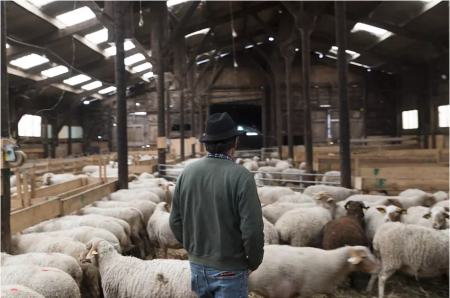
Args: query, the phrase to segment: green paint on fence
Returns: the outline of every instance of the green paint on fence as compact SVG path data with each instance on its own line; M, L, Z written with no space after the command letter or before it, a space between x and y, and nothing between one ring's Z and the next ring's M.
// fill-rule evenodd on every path
M380 169L376 168L374 170L374 175L377 176L379 172L379 170Z
M331 165L329 162L327 165L328 171L331 171Z
M83 193L81 196L81 201L84 205L84 200L85 198Z
M386 181L386 179L377 179L377 183L379 187L383 186Z

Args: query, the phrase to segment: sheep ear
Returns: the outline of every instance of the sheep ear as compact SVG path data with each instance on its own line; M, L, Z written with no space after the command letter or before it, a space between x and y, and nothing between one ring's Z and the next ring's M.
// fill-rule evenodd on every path
M423 217L423 218L428 219L432 216L429 214L425 214Z
M448 219L449 219L449 214L450 213L446 212L442 214L444 215L444 217Z
M377 207L377 209L380 213L385 214L386 213L385 209L381 207Z
M350 201L346 203L344 207L347 211L349 206L351 202L351 201Z
M368 206L365 206L361 209L366 210L367 210L371 207Z
M448 212L450 211L450 208L448 207L444 207L444 209L447 213Z
M403 209L402 212L402 214L407 214L407 210L405 209Z
M359 257L352 257L348 259L348 262L354 265L356 265L360 263L362 259Z

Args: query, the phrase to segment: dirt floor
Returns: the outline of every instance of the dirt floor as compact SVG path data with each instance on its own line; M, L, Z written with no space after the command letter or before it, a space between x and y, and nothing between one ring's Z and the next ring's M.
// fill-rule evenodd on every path
M390 278L387 282L385 290L385 298L448 298L450 294L449 291L449 281L448 277L443 277L431 279L422 279L418 281L413 277L406 276L397 274ZM370 294L365 291L370 277L360 273L356 278L356 290L350 289L347 281L336 288L335 295L339 298L377 298L378 287L376 282L372 293ZM168 249L168 258L175 259L186 260L188 256L184 249ZM156 252L157 258L164 258L162 249L157 249ZM261 296L251 293L248 298L263 298ZM325 298L325 295L317 295L312 298Z

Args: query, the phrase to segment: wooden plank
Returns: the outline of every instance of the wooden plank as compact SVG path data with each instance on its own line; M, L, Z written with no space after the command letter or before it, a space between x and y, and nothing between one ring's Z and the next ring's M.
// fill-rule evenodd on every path
M41 197L56 196L69 190L81 187L87 184L87 179L85 178L80 178L78 179L77 179L66 182L59 184L53 185L43 188L37 189L36 192L36 197L41 198Z
M117 180L103 184L102 185L75 195L61 200L61 215L68 215L73 212L82 208L87 205L92 203L110 194L116 190Z
M366 178L421 178L425 177L427 179L449 179L449 167L418 167L414 166L402 167L369 167L360 167L358 176Z
M17 211L11 213L11 233L17 233L27 228L49 219L54 218L60 215L61 203L59 199L55 197L55 199L45 202Z
M422 190L431 192L440 191L449 191L449 186L448 179L442 178L429 179L417 178L374 178L369 178L355 177L355 188L366 191L379 190L387 190L398 191L405 190L411 188L417 188Z
M17 195L16 195L18 199L21 203L21 206L23 206L22 197L22 184L21 175L19 170L17 170L14 172L16 176L16 185ZM11 200L12 200L14 196L11 196Z
M130 165L128 168L129 174L140 174L145 172L150 173L157 171L157 165Z
M28 173L23 173L23 191L24 189L23 198L23 206L26 207L30 206L30 199L29 184L29 177Z
M35 168L34 164L30 172L30 184L31 188L30 197L33 198L35 197L36 185Z

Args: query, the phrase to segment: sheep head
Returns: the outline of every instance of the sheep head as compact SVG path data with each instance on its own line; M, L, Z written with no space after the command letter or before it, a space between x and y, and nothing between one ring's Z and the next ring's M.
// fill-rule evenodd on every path
M98 255L102 255L111 251L115 251L115 250L114 246L117 244L113 244L107 241L97 237L94 238L86 244L86 249L82 252L80 254L80 261L83 262L87 262L87 261L92 259Z
M437 203L435 198L434 195L430 194L426 194L425 197L423 204L423 206L427 207L431 207Z
M388 222L400 222L403 215L407 214L407 210L398 207L393 205L389 205L391 206L379 206L375 208L379 211L379 212L385 216L385 221Z
M348 261L350 266L350 271L356 271L373 274L378 273L379 269L378 264L376 259L369 249L365 247L352 247L349 251L349 257Z
M350 201L345 204L345 208L347 211L347 216L351 216L355 217L359 219L363 219L364 218L364 214L363 210L366 210L370 207L366 207L364 203L359 201Z
M438 206L440 207L435 207L431 208L430 213L427 214L423 216L426 219L431 219L432 225L433 228L437 230L442 230L447 229L447 219L449 219L449 208L447 207L442 207Z

